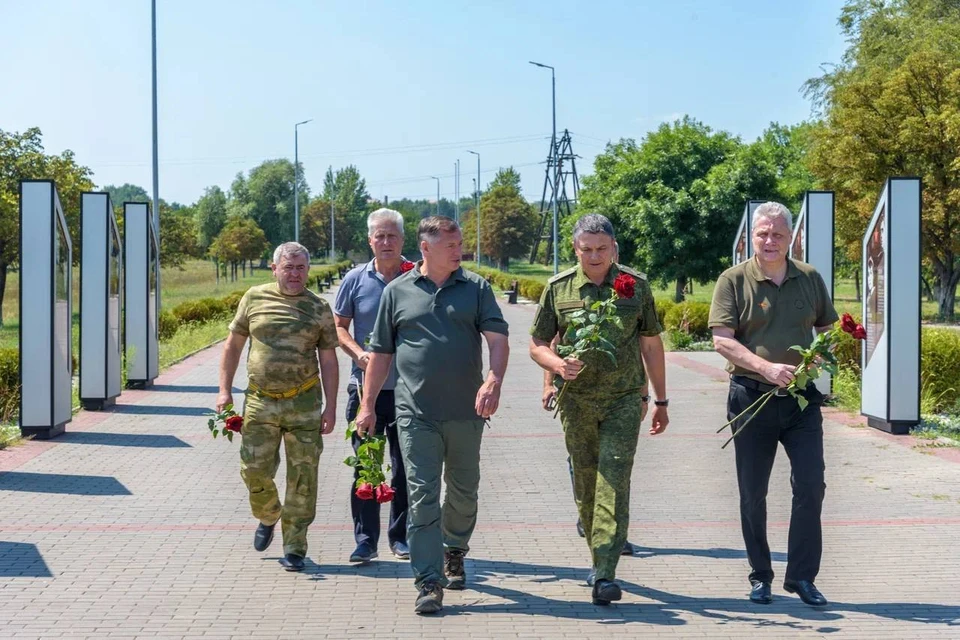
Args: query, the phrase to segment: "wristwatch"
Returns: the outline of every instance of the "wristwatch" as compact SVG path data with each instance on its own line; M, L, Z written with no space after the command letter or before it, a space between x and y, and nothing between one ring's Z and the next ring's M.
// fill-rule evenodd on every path
M641 398L640 397L642 403L648 403L650 399L650 396L648 395L642 395Z
M668 399L659 399L655 401L654 402L655 406L662 407L666 407L670 404Z

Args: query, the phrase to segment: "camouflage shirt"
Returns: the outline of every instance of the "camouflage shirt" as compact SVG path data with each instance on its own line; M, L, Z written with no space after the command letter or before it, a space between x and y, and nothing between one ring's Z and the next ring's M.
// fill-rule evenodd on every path
M617 367L603 353L587 352L582 358L585 368L566 393L614 397L642 389L647 381L640 354L639 341L640 336L658 336L662 330L657 317L652 293L644 275L624 266L613 264L601 286L595 285L584 273L579 265L551 278L543 292L530 332L533 337L549 342L558 334L564 335L569 324L569 316L577 311L589 307L594 301L607 299L611 296L613 281L622 272L632 276L636 279L635 292L633 298L617 300L616 305L623 326L622 330L609 324L604 328L605 335L616 347Z
M229 328L231 332L250 338L247 366L249 380L264 390L276 393L293 389L308 380L319 376L318 350L331 350L337 348L338 342L333 315L328 303L307 288L298 296L288 296L281 293L276 282L252 287L242 297L235 317Z

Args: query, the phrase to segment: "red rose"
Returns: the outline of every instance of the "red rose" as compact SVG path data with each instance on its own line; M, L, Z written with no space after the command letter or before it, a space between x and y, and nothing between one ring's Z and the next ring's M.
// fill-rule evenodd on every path
M852 335L857 325L857 324L853 318L849 313L844 313L841 317L841 327L842 331Z
M368 483L363 483L356 489L355 493L356 497L362 500L370 500L374 498L374 488L372 484Z
M411 270L415 267L415 263L410 261L403 261L400 266L399 271L400 275L401 274L405 273Z
M851 333L852 337L858 340L866 340L867 334L865 329L862 324L857 324Z
M625 273L621 273L616 278L614 282L613 287L617 294L621 298L630 298L634 297L636 280L633 277Z
M376 489L375 493L377 502L382 503L390 502L393 498L396 492L388 485L382 482Z
M243 420L242 416L238 415L234 415L229 417L225 419L225 425L224 429L235 432L240 433L243 424Z

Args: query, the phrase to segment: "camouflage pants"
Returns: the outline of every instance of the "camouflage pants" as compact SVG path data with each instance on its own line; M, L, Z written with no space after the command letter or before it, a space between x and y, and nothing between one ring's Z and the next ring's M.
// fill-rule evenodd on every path
M561 402L560 413L567 448L573 467L574 495L598 579L614 579L618 560L627 537L629 521L630 481L643 410L640 393L631 393L615 399L602 399L592 396L565 395Z
M244 407L244 423L242 428L241 475L249 491L249 499L253 515L268 526L280 520L285 553L305 556L307 551L307 528L315 519L317 494L318 463L323 447L320 431L322 403L322 394L319 385L291 399L275 400L248 392ZM286 456L286 490L282 506L274 479L280 463L279 452L282 439Z

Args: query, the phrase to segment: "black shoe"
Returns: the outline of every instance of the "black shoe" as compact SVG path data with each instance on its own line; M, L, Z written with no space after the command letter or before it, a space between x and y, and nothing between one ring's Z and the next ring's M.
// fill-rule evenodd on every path
M465 580L466 580L464 563L465 551L458 549L446 549L444 555L444 573L448 580L447 588L451 590L463 590L465 587Z
M622 596L621 588L613 580L601 579L594 583L592 593L592 601L594 605L607 606L613 601L619 601Z
M256 530L254 538L254 549L260 552L264 551L269 547L273 540L276 523L272 525L267 525L260 523Z
M757 580L752 582L752 586L749 598L752 602L760 604L768 604L772 603L771 583Z
M636 555L636 548L633 544L628 541L625 541L624 545L621 551L620 555L625 556L631 556Z
M410 550L408 545L404 542L397 541L390 544L391 551L396 558L403 560L408 560L410 556Z
M783 586L786 591L790 593L796 593L801 599L805 603L812 606L824 606L828 604L827 600L811 581L803 580L785 580Z
M586 584L591 587L595 585L596 579L596 569L592 568L589 573L586 579Z
M295 554L286 554L284 558L279 561L282 566L289 572L295 572L302 571L305 566L303 557Z
M585 536L585 531L582 524L582 521L578 518L576 525L577 532L579 536L579 537L584 538Z
M378 557L378 553L375 547L370 542L361 542L356 548L349 558L349 561L353 563L366 563Z
M439 612L442 608L443 592L443 588L437 583L430 582L423 585L420 590L415 605L415 612L419 614L431 614Z

